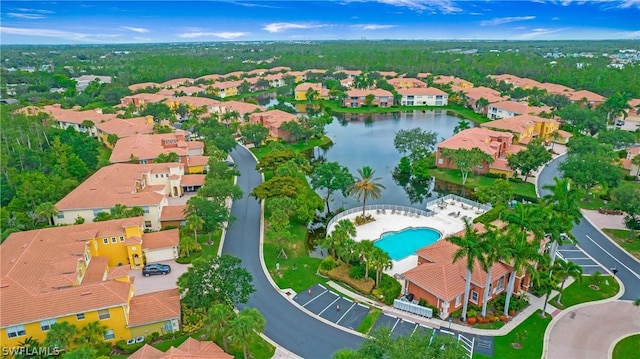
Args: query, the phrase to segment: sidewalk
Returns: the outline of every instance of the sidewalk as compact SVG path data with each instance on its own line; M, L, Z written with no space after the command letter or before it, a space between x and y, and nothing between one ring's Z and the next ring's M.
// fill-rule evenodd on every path
M544 304L544 297L539 298L534 296L529 293L525 293L530 305L511 319L501 328L492 330L488 329L480 329L474 328L454 322L450 322L435 318L427 318L403 311L374 301L339 285L332 281L328 281L327 285L340 293L353 299L358 302L381 309L385 313L404 319L431 327L437 329L441 327L450 328L457 331L478 335L491 336L499 336L506 335L536 311L543 308ZM557 315L562 311L548 303L545 311L552 316ZM553 291L549 298L553 298L559 292ZM571 277L567 282L565 286L569 286L573 281Z

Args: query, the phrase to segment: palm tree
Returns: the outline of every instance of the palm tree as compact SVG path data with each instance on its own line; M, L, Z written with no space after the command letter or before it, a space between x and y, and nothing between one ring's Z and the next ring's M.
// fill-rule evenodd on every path
M37 216L41 219L46 219L51 227L53 224L53 216L56 216L58 213L58 211L53 203L49 202L44 202L39 204L36 208L36 212Z
M85 326L80 329L80 336L77 340L77 344L81 345L86 344L93 346L104 341L104 336L106 332L107 327L101 324L97 320L89 323Z
M358 200L363 199L363 211L362 216L364 220L367 197L368 198L375 199L381 198L382 190L387 188L378 182L381 178L379 177L374 177L375 172L370 166L365 166L362 168L357 170L359 176L354 184L351 185L350 194Z
M189 231L193 231L194 235L194 237L197 242L197 231L201 230L204 226L205 222L201 217L196 214L190 214L186 219L185 225L184 226L185 230Z
M556 277L550 276L548 277L536 275L536 281L538 286L545 295L544 305L543 306L541 315L544 319L546 316L546 307L548 303L550 295L554 289L557 289L558 281ZM538 272L533 272L536 273Z
M51 348L55 347L61 349L65 349L69 347L72 342L78 331L75 325L65 321L61 322L58 322L52 325L50 329L47 333L44 341L44 345Z
M387 252L378 247L374 246L372 251L370 257L371 266L376 269L376 276L375 287L379 286L382 279L382 275L383 271L392 267L392 262Z
M486 310L490 294L490 288L492 281L492 270L495 263L508 257L508 251L504 243L506 239L498 229L491 225L485 225L486 232L482 236L484 243L483 250L484 248L484 255L481 261L482 268L487 274L483 296L482 313L481 312L482 317L486 317Z
M456 134L464 130L471 128L470 123L470 122L465 120L461 120L455 127L454 130L454 134Z
M351 237L347 237L342 240L340 244L336 249L337 255L348 267L350 262L355 258L356 252L355 248L357 243Z
M485 98L484 97L480 97L476 102L475 107L475 111L480 114L485 113L485 107L489 105L489 101Z
M534 239L539 242L544 236L544 232L543 228L545 219L545 214L542 206L535 204L525 204L518 202L511 211L506 211L502 217L502 219L509 223L509 226L518 228L521 236L526 237L530 233L534 235Z
M555 272L561 280L558 297L556 301L557 303L561 304L561 299L563 292L565 283L568 278L571 277L578 281L582 281L582 275L583 271L582 267L570 261L561 260L556 263L555 268Z
M577 190L570 188L570 184L568 179L560 178L555 177L553 185L547 185L542 188L552 191L549 195L544 196L543 202L548 214L548 219L545 223L545 232L551 234L550 262L550 266L553 266L558 246L560 245L565 238L570 238L570 230L579 223L582 216L578 204L580 199L580 195ZM561 234L565 233L566 237Z
M478 231L470 222L465 220L465 232L462 237L456 236L451 236L444 239L460 248L454 253L453 260L454 263L461 259L465 258L467 271L465 281L465 287L462 317L463 321L466 321L469 297L470 293L471 277L474 267L476 259L483 260L484 244Z
M372 241L368 240L362 240L356 244L356 251L359 255L361 262L364 262L365 266L365 281L369 276L369 268L371 264L371 259L374 251L376 247L374 245Z
M337 249L342 243L348 239L353 239L357 233L355 226L351 221L347 219L343 219L336 224L334 229L331 235L327 236L324 241L323 245L325 245L334 258L338 258L336 253Z
M25 354L18 353L13 357L16 359L20 359L27 358L32 359L48 357L43 354L40 354L40 349L42 346L38 340L30 336L25 339L25 340L18 343L18 347L25 348Z
M256 308L245 308L233 319L229 323L229 329L228 333L234 342L242 345L243 349L244 359L247 359L249 355L248 348L249 344L255 339L258 334L264 331L266 322L264 318Z
M232 307L223 303L217 303L210 308L203 324L205 332L211 341L218 337L222 336L223 348L227 352L228 340L227 332L229 323L236 315Z
M525 231L523 236L522 233L516 226L510 226L507 230L507 234L509 239L508 250L509 255L512 260L511 266L513 268L509 278L506 300L505 299L504 315L507 316L509 312L509 304L514 290L515 280L518 273L523 272L527 272L531 274L536 272L535 268L530 261L541 260L545 258L538 253L539 247L536 241L529 242Z
M185 235L180 238L179 246L181 254L182 255L186 255L186 257L190 257L190 252L193 251L200 251L202 250L202 246L197 242L195 238L190 236Z

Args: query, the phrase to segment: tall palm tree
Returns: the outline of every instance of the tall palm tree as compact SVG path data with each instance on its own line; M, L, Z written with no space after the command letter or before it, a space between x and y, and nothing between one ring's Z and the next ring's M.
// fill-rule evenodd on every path
M378 247L374 246L372 251L370 257L371 266L376 269L376 275L375 286L378 287L382 279L382 275L383 271L392 267L392 263L391 259L388 254L388 253Z
M537 241L533 241L529 242L525 231L523 236L523 233L520 229L514 226L510 226L507 230L507 234L509 239L508 248L508 253L511 259L512 271L510 275L508 284L504 310L504 315L507 316L509 312L509 308L510 300L513 294L516 276L520 273L527 273L532 274L537 271L531 261L538 261L543 260L544 257L539 253L539 246Z
M190 214L186 219L185 225L184 226L185 230L189 231L193 231L194 235L194 237L197 242L197 231L201 230L204 227L205 223L204 219L196 214Z
M53 217L57 215L58 211L53 203L49 202L44 202L39 204L36 208L36 213L39 218L47 220L49 225L52 226L53 224Z
M182 236L182 238L180 238L179 244L179 248L182 255L186 255L186 257L190 257L190 252L193 251L197 251L195 252L202 250L202 246L198 243L194 237L188 236Z
M465 287L462 317L463 321L466 321L471 282L471 278L476 259L482 260L484 251L484 245L481 236L476 228L474 228L470 222L465 220L465 232L462 237L456 236L451 236L444 239L460 248L454 253L453 260L454 263L464 258L467 271L465 281Z
M356 254L356 250L355 248L357 244L352 238L348 237L341 241L340 245L336 249L338 257L345 263L348 267L351 261L355 259Z
M244 359L247 359L249 355L248 348L249 344L258 336L258 334L264 331L266 322L264 318L258 310L254 308L245 308L233 319L229 323L229 334L235 343L242 345L243 349Z
M484 242L484 246L481 248L485 251L481 261L482 268L487 274L483 296L482 313L482 317L486 317L487 304L491 293L490 288L492 281L492 270L495 263L501 260L508 258L508 251L505 245L506 237L502 235L502 232L492 225L485 225L486 232L481 236Z
M348 239L353 239L357 233L355 226L351 221L347 219L343 219L338 222L335 227L333 231L330 235L326 237L323 243L327 248L327 250L331 253L333 257L337 258L337 249L342 243Z
M557 303L561 304L561 299L563 292L565 283L568 278L571 277L578 281L582 281L582 275L583 271L582 267L570 261L561 260L556 262L554 273L561 279L559 290L559 294L557 299Z
M480 97L476 102L475 107L475 111L478 113L482 114L486 112L485 109L489 104L489 102L486 98L482 97Z
M546 317L546 307L548 303L550 295L554 289L558 289L558 281L557 277L551 276L548 277L536 275L535 278L537 284L541 291L545 296L544 304L542 310L541 316L544 318ZM536 273L538 272L533 272Z
M93 346L104 341L104 336L106 332L107 327L103 325L98 321L94 321L89 323L85 326L80 328L80 336L77 340L77 344L81 345L85 344Z
M365 263L365 279L369 277L369 267L370 269L372 255L376 247L375 247L373 242L369 240L363 240L358 242L356 246L356 251L359 255L360 261Z
M545 221L545 232L551 234L550 263L552 267L555 260L557 249L564 239L562 233L564 233L570 238L570 230L579 223L582 216L578 204L580 199L580 195L577 190L571 188L569 179L554 177L554 185L546 185L542 188L552 191L543 197L543 203L549 216L547 221Z
M502 217L504 221L508 222L510 227L515 227L520 231L520 235L524 237L528 236L529 234L533 234L536 241L541 241L544 237L544 223L545 219L544 214L543 207L537 204L525 204L518 202L513 209L504 213Z
M375 172L370 166L365 166L362 168L357 170L359 176L354 184L352 184L349 191L351 195L356 197L357 200L363 199L363 211L362 216L364 219L367 198L376 199L380 198L382 193L382 189L386 189L386 187L378 182L382 178L373 176Z
M210 308L203 324L205 332L208 336L210 340L214 340L217 337L222 337L223 349L227 352L228 342L228 337L227 332L229 323L236 315L233 309L230 305L223 303L217 303Z
M454 128L454 134L456 134L464 130L471 128L470 123L470 122L465 120L461 120Z
M72 342L78 331L77 327L73 324L69 324L71 323L64 321L62 322L58 322L52 325L50 329L47 333L44 342L44 346L49 347L54 347L62 349L68 348Z

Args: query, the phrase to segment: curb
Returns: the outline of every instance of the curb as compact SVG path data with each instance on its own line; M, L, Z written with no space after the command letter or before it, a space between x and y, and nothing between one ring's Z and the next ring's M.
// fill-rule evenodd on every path
M625 253L633 260L639 263L640 265L640 260L630 254L627 250L622 247L612 239L610 238L608 234L604 233L602 229L598 227L586 216L585 216L583 212L583 218L584 218L589 222L592 227L596 228L598 232L599 232L613 244L616 246ZM582 214L582 210L581 208L581 212Z
M609 349L608 356L608 358L613 358L613 352L616 345L623 340L629 337L634 336L639 334L637 333L634 333L630 334L620 337L614 341L611 345Z
M228 222L227 222L224 227L221 231L221 238L218 249L217 253L218 257L222 255L222 251L226 237L227 228L229 224ZM229 202L228 209L230 214L231 209L233 205L233 200L232 198ZM234 176L234 185L237 185L237 176Z
M560 154L554 158L552 158L552 160L546 163L538 172L536 176L535 186L536 194L538 198L541 198L539 191L540 187L539 186L539 182L540 174L549 164L566 155L567 155L568 152L564 152L566 153Z

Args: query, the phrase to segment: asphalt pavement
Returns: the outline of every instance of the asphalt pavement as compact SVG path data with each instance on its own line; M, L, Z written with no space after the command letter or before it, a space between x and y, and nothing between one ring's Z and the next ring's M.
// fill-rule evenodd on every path
M578 247L582 249L587 255L605 268L610 272L614 267L617 271L617 276L624 285L624 292L620 298L623 300L634 300L640 298L640 263L619 247L586 219L584 218L573 228L572 232L578 243ZM548 190L541 188L545 185L552 185L554 177L560 177L559 165L566 159L566 155L555 158L538 174L538 186L540 197L549 194Z
M231 213L236 219L228 228L222 252L241 258L243 266L253 275L253 284L256 290L251 296L246 306L258 309L266 320L265 334L279 345L303 358L329 358L338 350L344 348L358 348L363 341L362 337L355 335L332 326L307 314L276 290L263 270L261 259L261 207L259 202L248 194L262 182L261 174L255 170L256 161L250 152L243 147L239 146L230 154L241 173L237 180L237 184L243 191L244 195L242 199L233 202Z

